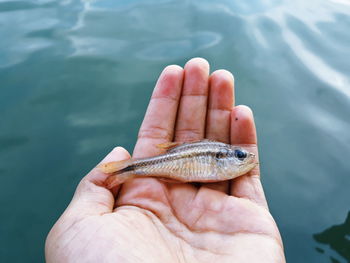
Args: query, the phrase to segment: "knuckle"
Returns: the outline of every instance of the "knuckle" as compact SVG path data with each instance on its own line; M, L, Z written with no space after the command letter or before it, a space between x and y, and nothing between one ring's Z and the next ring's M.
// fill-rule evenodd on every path
M159 96L155 95L154 94L151 98L150 104L156 101L162 101L170 103L175 103L173 102L177 103L178 102L178 98L176 96L168 95L167 96L165 95Z
M203 138L204 135L202 130L198 129L192 129L189 128L185 129L180 129L176 130L176 134L175 136L177 141L192 141L197 140L201 138Z
M161 139L169 139L171 138L171 134L169 130L163 127L154 125L149 127L140 129L139 133L138 134L138 139L144 138Z

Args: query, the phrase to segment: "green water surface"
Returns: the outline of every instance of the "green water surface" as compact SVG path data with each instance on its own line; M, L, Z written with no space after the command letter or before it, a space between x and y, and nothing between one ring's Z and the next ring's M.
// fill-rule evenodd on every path
M168 64L183 65L191 57L202 56L210 62L213 70L224 68L233 72L235 76L237 103L250 105L255 113L259 137L263 182L271 210L281 230L288 262L343 263L350 262L350 220L348 214L350 207L350 3L346 0L313 0L309 1L255 0L246 1L230 0L138 0L22 0L0 0L0 256L0 262L40 262L44 260L44 244L47 233L67 205L78 182L102 157L116 145L121 145L131 151L152 90L159 73Z

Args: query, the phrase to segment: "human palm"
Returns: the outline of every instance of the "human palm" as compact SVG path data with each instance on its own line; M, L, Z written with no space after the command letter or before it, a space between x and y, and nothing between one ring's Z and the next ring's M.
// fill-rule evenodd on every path
M106 189L103 184L107 176L95 168L80 183L71 203L52 229L46 241L46 258L48 262L230 262L285 262L282 242L276 225L268 210L260 180L258 169L229 182L202 184L169 183L152 178L137 178L111 190ZM234 106L233 77L229 72L222 70L216 71L209 76L209 65L205 60L197 58L189 61L183 69L177 66L170 66L165 68L158 81L140 130L133 157L147 157L162 153L155 145L174 140L179 142L194 141L206 138L233 144L245 144L256 145L256 135L253 116L249 108L244 106ZM113 150L102 162L126 159L130 155L123 149L119 147Z

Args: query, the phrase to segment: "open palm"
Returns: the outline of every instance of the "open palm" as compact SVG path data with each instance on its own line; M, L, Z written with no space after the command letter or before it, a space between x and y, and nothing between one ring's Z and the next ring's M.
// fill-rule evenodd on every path
M70 205L51 230L46 242L46 258L48 262L245 262L285 262L282 242L276 225L269 212L260 181L258 169L229 182L198 184L167 183L153 178L140 178L128 181L110 191L102 186L107 176L95 168L81 181ZM148 157L162 153L155 145L166 142L173 141L183 142L200 140L206 138L233 144L244 144L257 145L253 115L247 106L234 106L233 76L226 70L217 70L209 76L209 65L205 60L197 58L189 61L183 70L180 66L169 66L164 69L157 83L139 134L133 157ZM102 162L113 161L129 158L129 154L118 146Z

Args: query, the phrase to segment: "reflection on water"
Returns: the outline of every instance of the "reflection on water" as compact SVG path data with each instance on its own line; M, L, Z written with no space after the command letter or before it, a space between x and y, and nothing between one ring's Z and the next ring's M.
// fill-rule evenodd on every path
M343 212L349 210L350 197L348 192L350 163L350 124L349 120L350 104L350 47L350 6L348 0L253 0L249 1L229 0L75 0L0 0L0 193L1 217L0 232L7 244L0 244L0 262L42 262L44 240L48 230L67 204L79 179L114 146L121 145L131 151L154 84L163 67L169 64L184 64L190 57L201 56L209 60L213 69L225 68L234 72L237 98L237 104L249 104L254 110L259 136L263 181L270 208L278 223L283 237L288 262L328 263L330 259L314 250L313 234L343 219ZM341 262L335 251L342 244L333 239L329 255ZM23 253L17 253L17 247L23 248Z
M349 262L350 262L350 212L349 212L345 221L343 224L333 226L327 229L320 233L312 235L317 242L327 245L335 251ZM330 255L332 262L340 262L335 258ZM317 251L321 253L326 252L321 248L316 248Z

